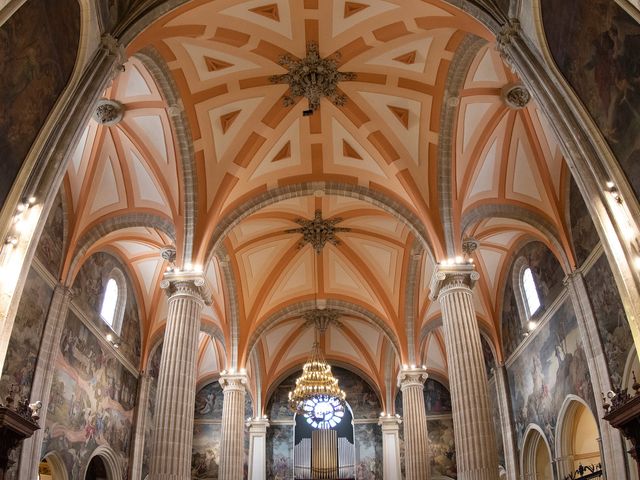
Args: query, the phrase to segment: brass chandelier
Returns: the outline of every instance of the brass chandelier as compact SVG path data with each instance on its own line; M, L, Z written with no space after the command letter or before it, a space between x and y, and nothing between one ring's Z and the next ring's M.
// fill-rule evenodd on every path
M302 374L296 381L296 388L291 392L289 392L289 405L292 410L299 414L307 415L309 401L321 397L325 397L329 399L335 399L343 407L345 403L346 395L344 391L339 388L338 381L333 375L331 370L331 366L327 364L320 350L318 341L313 344L311 355L308 361L304 364Z

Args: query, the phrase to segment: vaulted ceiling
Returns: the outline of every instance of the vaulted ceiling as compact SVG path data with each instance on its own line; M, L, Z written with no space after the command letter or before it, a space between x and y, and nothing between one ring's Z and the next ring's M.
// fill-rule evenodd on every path
M205 310L199 355L199 376L204 378L230 366L250 369L254 393L266 394L271 383L305 360L314 332L303 320L305 310L328 305L340 311L340 324L330 325L323 339L327 356L337 363L355 366L376 384L383 398L392 395L398 366L404 363L426 364L430 371L446 377L446 357L438 305L428 299L428 284L436 262L460 252L462 238L469 234L481 243L474 256L482 278L474 293L480 326L501 356L499 342L500 291L513 250L527 238L543 240L568 268L573 258L566 228L567 167L549 125L533 100L525 108L511 108L504 100L504 89L519 82L501 60L490 32L467 14L440 0L217 0L194 0L165 15L142 32L128 47L129 62L103 95L125 105L123 121L109 127L90 121L70 159L65 185L71 244L64 273L72 278L83 259L99 249L115 252L128 263L144 312L143 327L147 354L165 326L166 306L159 284L166 265L159 252L164 245L176 244L180 263L203 268L213 288L213 304ZM282 104L288 86L269 82L269 76L286 72L277 62L284 53L301 58L309 41L317 42L322 57L340 53L340 71L356 72L357 78L338 85L348 100L342 107L325 100L312 116L302 116L308 102L303 99L289 108ZM326 219L339 219L338 245L327 244L320 253L301 241L297 220L314 218L316 210Z

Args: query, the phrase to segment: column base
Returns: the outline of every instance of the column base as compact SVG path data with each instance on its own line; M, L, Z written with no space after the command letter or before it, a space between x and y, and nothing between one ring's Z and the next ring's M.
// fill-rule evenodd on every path
M489 471L489 469L479 469L463 472L458 472L458 480L496 480L499 478L499 474L498 470L493 471Z

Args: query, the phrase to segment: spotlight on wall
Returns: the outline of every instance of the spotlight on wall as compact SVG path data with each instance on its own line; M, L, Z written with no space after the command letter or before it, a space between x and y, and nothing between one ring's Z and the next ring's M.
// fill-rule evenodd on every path
M537 326L538 325L537 322L531 321L529 321L527 325L529 331L533 331Z

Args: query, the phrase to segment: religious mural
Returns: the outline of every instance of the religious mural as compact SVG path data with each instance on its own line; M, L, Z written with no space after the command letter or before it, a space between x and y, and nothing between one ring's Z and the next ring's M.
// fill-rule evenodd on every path
M82 266L74 282L73 288L75 292L74 303L81 308L100 330L105 335L114 333L108 325L100 318L99 314L106 285L114 268L118 269L125 275L127 295L123 320L119 338L119 350L124 355L135 365L140 365L141 343L141 335L138 308L133 287L127 276L127 271L119 260L114 256L103 252L99 252L91 256Z
M40 346L40 341L44 328L49 308L53 295L53 289L40 275L35 269L30 268L16 314L14 325L8 347L4 368L0 382L0 398L4 398L14 384L19 397L29 397Z
M62 200L62 191L60 191L56 197L37 245L35 255L42 264L56 280L59 278L63 260L64 234L64 226L65 224Z
M145 479L149 472L153 437L152 435L155 421L155 411L158 382L162 349L163 345L159 344L153 351L149 360L148 368L146 373L149 377L149 393L147 405L147 418L144 435L143 458L141 479Z
M496 440L496 444L500 466L505 466L505 460L503 440L501 420L498 404L498 392L495 377L492 377L489 382L489 406L492 417Z
M494 376L495 362L494 355L489 342L484 335L481 335L481 344L486 373L488 378L490 378Z
M367 423L363 424L354 424L356 463L356 478L359 480L376 480L380 478L378 474L382 471L382 434L381 427L375 423Z
M427 415L434 414L451 413L452 410L451 399L448 389L439 382L431 378L428 378L424 386L424 392L425 409Z
M132 11L140 4L142 3L142 0L104 0L98 3L98 7L101 30L103 32L112 32L117 25Z
M67 318L56 361L56 370L53 378L44 437L43 452L56 451L64 462L71 479L79 479L94 450L100 445L109 445L121 458L121 463L126 471L130 454L133 414L137 395L137 379L117 359L110 350L99 341L76 315L70 312Z
M192 451L192 479L218 479L219 449L223 408L223 391L218 381L214 381L205 385L197 391L195 399L194 416L194 431ZM244 442L244 460L245 478L248 469L249 437L247 428L245 429ZM251 396L247 393L245 397L245 407L244 418L254 417Z
M0 27L0 71L12 73L0 76L0 150L2 154L3 175L0 184L0 204L4 202L30 148L48 116L71 76L75 63L79 44L80 24L80 8L78 0L29 0Z
M581 266L588 257L599 242L599 237L582 196L573 178L571 178L570 187L570 206L569 204L571 233L577 266Z
M611 380L613 386L621 386L626 361L630 350L634 344L628 321L610 268L606 256L602 254L585 276L585 282L595 317L607 363Z
M266 450L267 461L266 459L267 478L275 480L291 480L293 477L293 441L294 429L293 424L289 425L273 424L267 429Z
M545 308L551 305L563 288L564 273L560 264L552 252L542 242L534 241L527 244L519 250L517 254L513 256L514 262L523 256L532 272L542 307L538 316L543 312ZM515 292L512 280L514 264L513 263L505 279L505 286L502 309L501 333L505 358L509 358L528 333L523 327L523 323L520 318L516 297L519 292Z
M637 196L640 197L640 138L637 134L640 129L640 57L637 53L640 49L640 25L613 0L564 0L560 2L553 0L542 0L542 18L549 48L560 70L576 92L598 126L618 160Z
M594 399L586 358L583 349L576 318L568 297L543 327L534 330L533 337L516 358L507 365L507 370L511 396L511 403L518 446L522 447L524 431L531 422L541 427L551 445L555 444L555 430L558 414L567 395L572 394L584 399L595 412Z
M444 418L442 419L429 419L427 423L429 449L430 455L430 468L431 476L439 475L457 479L455 445L453 423L452 418Z

